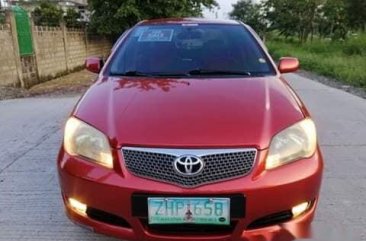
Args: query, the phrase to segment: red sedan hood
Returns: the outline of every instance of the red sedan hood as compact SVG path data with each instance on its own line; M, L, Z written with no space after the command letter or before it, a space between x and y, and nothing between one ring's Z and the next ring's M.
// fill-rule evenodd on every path
M286 85L279 79L275 77L267 77L265 78L196 79L144 79L128 78L120 79L110 78L99 81L89 90L81 100L75 111L75 116L104 132L110 139L112 146L119 147L126 145L133 146L166 147L200 147L204 148L215 147L231 147L250 146L262 149L267 148L273 135L283 129L300 120L304 117L300 107Z

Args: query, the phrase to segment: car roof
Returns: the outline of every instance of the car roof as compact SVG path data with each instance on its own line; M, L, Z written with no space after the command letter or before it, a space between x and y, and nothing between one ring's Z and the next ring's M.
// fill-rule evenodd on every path
M138 25L142 25L167 24L215 24L238 25L241 23L240 22L232 20L225 20L197 18L162 18L164 19L159 19L145 20L139 23Z

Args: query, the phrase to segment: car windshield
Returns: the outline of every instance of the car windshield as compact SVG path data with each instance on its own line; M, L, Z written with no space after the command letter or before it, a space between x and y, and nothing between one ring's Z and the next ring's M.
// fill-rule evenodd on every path
M273 67L262 49L248 30L243 25L193 24L167 24L163 25L155 25L139 26L133 29L121 45L112 59L109 69L110 75L141 76L207 76L211 75L216 76L248 76L271 75L275 74Z

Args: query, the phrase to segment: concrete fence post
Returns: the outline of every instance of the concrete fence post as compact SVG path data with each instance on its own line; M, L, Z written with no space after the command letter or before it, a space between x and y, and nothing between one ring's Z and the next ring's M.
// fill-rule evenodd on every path
M84 27L85 42L85 52L86 54L85 59L90 56L88 56L89 43L88 40L89 42L88 37L88 32L87 27Z
M32 40L34 52L35 64L36 73L36 77L38 80L39 82L39 67L38 63L39 59L39 51L38 44L37 40L38 36L36 29L35 22L34 24L34 20L32 17L30 18L31 30Z
M6 14L7 22L11 23L10 24L10 30L12 35L13 43L14 54L15 58L17 73L19 82L22 88L25 88L26 86L24 82L22 70L21 60L20 58L19 47L17 30L15 17L13 12L9 11L7 11Z
M63 21L61 24L61 28L63 35L63 39L65 55L66 71L69 72L70 70L68 59L69 59L68 43L67 36L67 28L65 23Z

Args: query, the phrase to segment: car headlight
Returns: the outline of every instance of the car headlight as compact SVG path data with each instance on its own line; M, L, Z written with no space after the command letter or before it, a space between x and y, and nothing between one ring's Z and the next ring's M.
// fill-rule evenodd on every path
M113 168L113 157L111 152L111 148L108 139L102 132L87 124L73 117L68 119L65 128L64 141L64 145L65 151L69 154L73 156L79 156L84 157L92 161L109 168Z
M275 168L283 165L290 162L298 160L304 158L308 158L312 156L315 152L317 147L317 139L316 130L314 122L310 119L305 119L297 123L282 131L273 137L269 148L269 152L266 160L265 167L267 170Z

